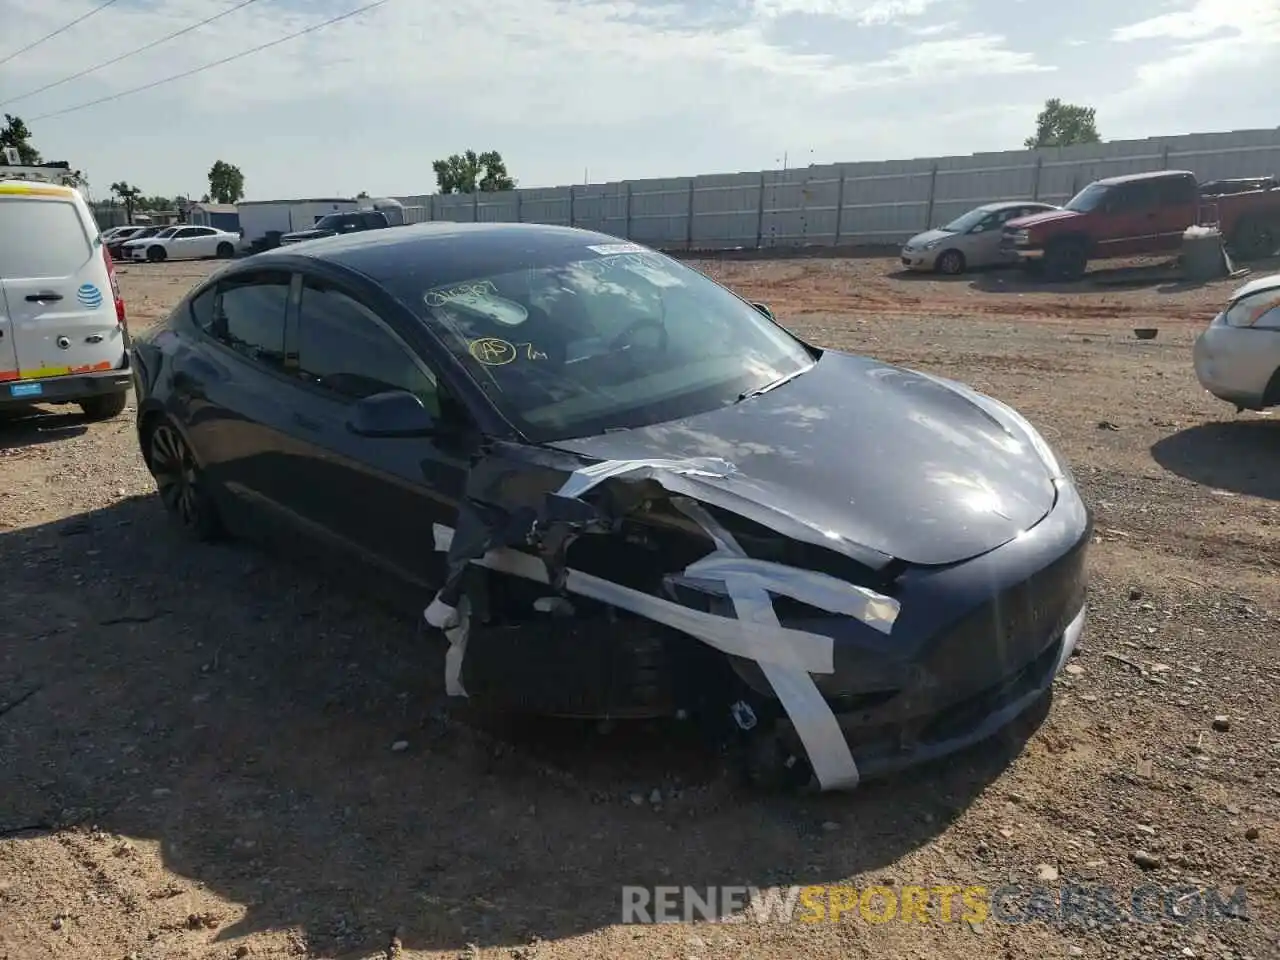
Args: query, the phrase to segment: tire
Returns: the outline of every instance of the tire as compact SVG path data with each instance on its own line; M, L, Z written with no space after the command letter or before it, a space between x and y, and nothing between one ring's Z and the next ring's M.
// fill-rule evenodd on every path
M167 252L164 247L157 245L153 245L147 249L147 260L152 263L161 262L167 259Z
M1087 249L1083 241L1072 239L1063 239L1050 244L1046 251L1044 262L1044 270L1047 278L1062 281L1076 281L1084 275L1088 261Z
M1275 251L1280 238L1277 226L1258 220L1247 220L1238 225L1231 238L1230 244L1233 254L1239 259L1244 261L1261 259L1270 255Z
M954 249L949 249L940 254L935 262L936 271L944 275L955 276L965 273L966 261L962 252Z
M214 501L209 492L206 479L182 435L170 420L161 419L145 435L146 464L157 484L158 493L167 513L187 535L198 541L206 542L223 539L225 532Z
M231 259L234 255L234 247L229 242L223 242L218 244L216 251L216 255L218 259Z
M122 413L126 409L128 396L127 392L122 392L103 394L83 399L78 404L86 418L92 421L99 421L111 419Z

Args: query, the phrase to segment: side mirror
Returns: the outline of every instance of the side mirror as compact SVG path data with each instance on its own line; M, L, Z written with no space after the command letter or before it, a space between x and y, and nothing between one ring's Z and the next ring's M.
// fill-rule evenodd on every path
M763 315L772 321L776 322L776 318L769 307L765 304L760 302L751 302L751 306Z
M436 422L419 397L406 391L397 390L375 394L361 400L356 404L347 425L352 433L369 438L405 438L430 436L436 431Z

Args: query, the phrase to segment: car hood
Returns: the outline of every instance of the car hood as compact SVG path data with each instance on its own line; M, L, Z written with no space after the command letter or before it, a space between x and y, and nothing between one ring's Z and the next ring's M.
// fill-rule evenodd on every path
M817 527L868 549L918 565L950 564L993 550L1036 524L1053 508L1057 493L1052 474L1035 448L1014 426L1008 428L959 391L932 377L865 358L827 350L810 371L764 394L727 407L679 420L554 443L550 446L592 458L619 460L716 457L733 463L737 471L728 478L704 480L765 506L780 508Z
M1085 215L1074 211L1062 209L1047 211L1009 220L1004 225L1005 230L1027 229L1056 222L1075 219Z
M953 231L949 231L940 228L936 228L931 230L923 232L912 237L905 245L907 248L917 249L922 247L926 244L937 240L941 240L955 235Z
M313 229L293 232L282 235L281 240L287 240L300 241L314 239L318 239L337 235L336 231L327 229Z

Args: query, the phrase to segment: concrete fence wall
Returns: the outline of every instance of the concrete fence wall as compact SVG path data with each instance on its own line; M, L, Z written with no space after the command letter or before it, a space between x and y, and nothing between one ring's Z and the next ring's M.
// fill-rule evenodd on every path
M614 182L464 195L419 195L400 197L408 221L527 222L568 225L599 231L665 249L748 249L774 247L874 245L899 242L916 233L948 221L976 205L1001 199L1032 199L1061 204L1089 182L1104 177L1164 169L1191 169L1201 180L1280 174L1280 129L1160 137L1085 146L896 161L841 163L784 170Z

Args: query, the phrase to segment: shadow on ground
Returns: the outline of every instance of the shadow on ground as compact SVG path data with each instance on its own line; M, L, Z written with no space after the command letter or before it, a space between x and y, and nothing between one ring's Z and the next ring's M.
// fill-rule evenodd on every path
M1205 486L1273 500L1280 500L1280 424L1274 420L1252 417L1245 419L1205 423L1166 437L1152 446L1151 452L1157 463L1174 473Z
M87 430L86 419L77 409L75 413L66 412L66 408L23 407L0 412L0 450L11 450L64 440L84 434Z
M578 724L539 746L496 742L462 723L441 694L442 653L405 619L332 587L332 579L248 547L190 545L168 527L154 498L133 498L93 514L0 535L0 557L8 588L0 604L0 833L19 845L79 825L157 842L169 876L150 873L157 889L121 903L140 948L177 875L247 909L245 917L221 920L215 935L221 942L259 930L303 927L312 956L356 956L383 947L394 928L408 949L510 945L589 932L619 922L622 884L757 885L830 882L889 865L941 832L997 777L1046 714L1047 701L1001 739L940 764L843 796L763 797L736 786L712 756L674 740L669 730L636 727L604 738ZM106 846L91 865L100 878L113 861ZM655 788L663 794L660 809L647 800Z

